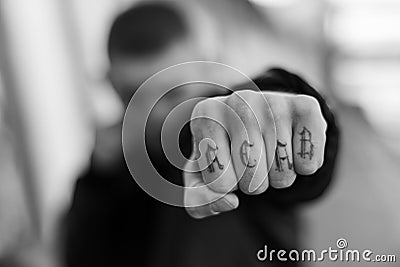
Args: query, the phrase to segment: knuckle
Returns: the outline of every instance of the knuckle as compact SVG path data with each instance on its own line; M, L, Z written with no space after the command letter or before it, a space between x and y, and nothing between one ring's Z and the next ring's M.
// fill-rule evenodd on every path
M238 96L245 100L250 100L256 98L256 97L258 93L255 91L248 89L244 89L246 90L240 90L235 92Z
M259 97L257 96L257 92L256 92L249 90L241 90L243 91L238 91L233 93L229 96L228 96L226 100L226 104L232 108L243 120L251 120L255 118L255 113L253 109L254 108L256 107Z
M236 91L234 92L226 98L226 103L230 106L234 108L239 106L248 105L254 102L257 98L257 93L251 90L239 90L241 91Z
M236 109L238 106L243 104L243 101L240 96L239 96L237 92L233 92L233 93L226 97L225 102L227 105L234 109Z
M192 114L192 118L200 116L204 116L204 115L208 114L208 112L212 106L211 99L209 98L204 100L203 100L197 103L193 109Z
M319 102L313 97L306 95L299 95L294 97L294 102L295 110L298 115L303 115L316 114L321 113Z
M274 95L268 99L269 104L270 103L272 110L274 118L273 119L277 122L290 121L288 120L291 116L291 104L288 97L287 96L279 95Z

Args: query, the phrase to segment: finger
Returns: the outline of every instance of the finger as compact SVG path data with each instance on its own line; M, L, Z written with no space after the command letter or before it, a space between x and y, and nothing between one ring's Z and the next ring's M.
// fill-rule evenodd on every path
M185 189L184 196L184 201L185 207L190 216L198 219L219 214L219 213L229 211L237 208L239 204L239 201L236 195L232 193L226 194L217 193L215 192L205 185L202 176L200 172L192 172L189 170L194 170L196 166L192 166L198 163L194 161L188 161L185 167L185 171L183 176L184 180Z
M257 117L249 107L241 107L236 114L241 119L235 121L239 123L230 123L228 131L229 131L231 138L231 156L236 175L239 180L239 186L242 192L249 194L259 194L265 191L268 186L268 173L265 147ZM229 121L233 122L236 120L230 119Z
M239 180L239 187L242 192L249 194L261 194L269 187L268 176L268 170L266 156L265 145L261 134L256 134L250 133L248 138L241 136L233 137L232 146L233 153L232 154L236 175L242 174L242 176Z
M285 188L291 186L295 180L296 176L293 165L292 146L291 139L292 141L290 125L292 124L286 121L282 121L278 119L276 122L276 131L277 135L275 153L274 160L271 168L269 172L269 181L271 186L275 188Z
M268 186L268 171L265 147L261 131L261 125L266 116L263 113L264 111L258 108L265 106L265 100L254 92L247 90L234 93L224 100L233 112L225 112L226 120L230 122L227 127L231 140L231 155L236 175L239 179L239 186L242 192L249 194L259 194L265 191Z
M324 119L318 103L313 97L301 96L304 100L300 102L295 110L296 114L296 118L293 129L293 143L294 151L293 149L294 165L296 173L303 175L310 175L316 172L323 164L324 150L326 139L325 133L327 125Z
M218 118L220 111L221 102L214 100L206 100L204 106L197 107L193 114L203 114L201 119L199 116L191 121L191 128L194 139L195 146L198 146L198 163L202 174L203 180L210 189L218 193L227 193L235 189L237 184L237 179L231 161L229 139L228 135L221 123L222 118ZM207 114L213 114L211 116Z

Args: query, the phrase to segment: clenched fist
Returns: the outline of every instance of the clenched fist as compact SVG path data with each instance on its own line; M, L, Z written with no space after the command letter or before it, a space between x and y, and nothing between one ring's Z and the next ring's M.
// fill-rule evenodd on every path
M247 90L235 92L229 96L209 98L198 103L193 110L191 121L191 129L193 137L194 147L191 158L185 166L184 181L186 187L184 198L186 209L192 217L201 218L238 208L239 200L233 192L238 189L247 194L260 194L266 191L269 186L276 188L285 188L291 186L296 178L296 174L305 175L310 175L317 171L323 164L325 142L326 138L325 134L327 127L317 100L310 96L271 92L259 92Z

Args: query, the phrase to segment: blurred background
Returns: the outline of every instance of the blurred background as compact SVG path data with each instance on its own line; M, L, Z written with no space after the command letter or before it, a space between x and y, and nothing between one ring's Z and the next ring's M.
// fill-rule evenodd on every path
M263 51L263 25L255 25L246 12L242 11L244 0L185 0L185 8L194 14L192 22L200 39L210 46L223 44L225 52L224 62L252 76L271 66L281 66L300 74L323 94L336 114L342 130L342 141L335 181L325 196L319 201L303 207L300 213L304 220L304 246L310 248L326 248L334 245L338 237L345 237L353 248L368 248L381 253L394 254L400 251L400 107L400 30L400 2L395 0L254 0L250 2L282 41L282 57L268 61L268 51ZM108 63L106 50L107 38L113 17L137 1L131 0L39 0L35 1L13 0L0 0L0 247L0 259L7 263L16 261L16 266L61 266L60 220L70 205L76 178L89 163L96 129L111 125L120 119L124 111L120 102L106 78Z

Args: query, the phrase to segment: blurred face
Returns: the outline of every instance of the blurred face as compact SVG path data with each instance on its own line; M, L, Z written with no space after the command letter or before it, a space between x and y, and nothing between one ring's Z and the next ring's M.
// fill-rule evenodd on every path
M134 93L140 86L143 82L154 74L166 68L176 64L188 61L195 60L199 58L198 54L194 47L189 45L188 42L181 41L173 44L164 51L149 56L127 57L123 57L115 58L111 64L110 75L110 80L114 88L125 105L126 107ZM169 76L168 79L161 80L157 78L160 88L174 83L180 79L178 76L174 77ZM191 75L188 73L182 73L182 75Z

